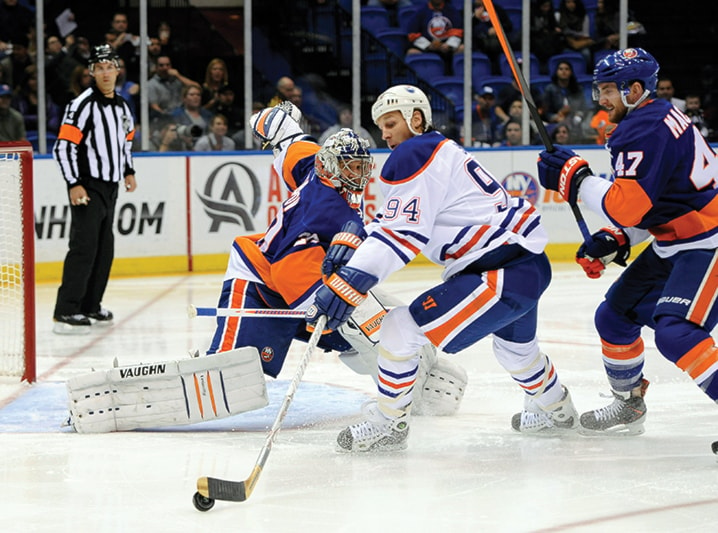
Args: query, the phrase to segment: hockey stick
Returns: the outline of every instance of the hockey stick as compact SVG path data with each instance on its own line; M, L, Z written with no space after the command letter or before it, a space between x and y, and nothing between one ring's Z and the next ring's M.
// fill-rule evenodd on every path
M187 311L189 318L195 318L198 316L208 316L213 317L217 316L232 317L255 316L261 316L279 318L303 318L307 311L287 309L258 309L236 308L199 307L189 304Z
M484 5L495 30L503 51L509 63L513 76L519 87L521 93L527 103L531 117L535 125L543 143L547 151L551 152L555 151L555 147L541 118L526 81L516 59L494 7L493 0L484 0ZM591 238L591 234L588 228L578 205L570 205L580 231L585 242L590 242Z
M212 508L215 500L242 502L247 500L253 491L265 465L272 447L275 438L278 433L313 352L319 341L327 321L327 317L322 314L318 319L305 351L301 358L294 376L289 386L286 394L254 467L248 478L243 481L231 481L208 477L202 477L197 480L197 492L194 496L193 503L197 509L204 512Z

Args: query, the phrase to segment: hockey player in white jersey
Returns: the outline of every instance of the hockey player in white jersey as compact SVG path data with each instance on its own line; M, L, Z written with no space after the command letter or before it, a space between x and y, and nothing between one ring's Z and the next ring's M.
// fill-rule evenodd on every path
M341 431L336 440L340 451L396 450L406 448L418 361L417 350L430 343L448 353L457 353L493 333L493 350L498 360L525 393L523 411L512 416L512 429L525 433L558 433L577 428L578 417L567 389L562 385L552 362L539 348L536 336L538 299L551 281L551 268L544 251L548 236L534 207L524 199L511 197L498 181L460 146L432 128L431 109L426 94L412 85L399 85L386 90L373 105L372 116L392 152L381 171L380 180L384 202L375 220L366 227L366 237L347 261L337 262L306 316L310 329L318 316L327 315L327 329L337 329L347 320L371 288L421 253L444 269L442 282L416 297L408 306L394 307L385 318L380 332L378 401L366 410L366 419ZM330 248L327 257L332 258L336 253Z

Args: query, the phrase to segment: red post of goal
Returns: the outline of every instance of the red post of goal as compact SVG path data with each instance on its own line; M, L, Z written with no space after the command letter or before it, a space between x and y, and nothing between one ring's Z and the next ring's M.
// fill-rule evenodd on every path
M22 379L30 383L36 381L36 328L35 305L35 271L34 238L35 231L33 175L33 153L31 143L23 143L24 148L21 153L21 157L23 172L23 203L22 207L23 241L24 258L23 265L23 277L25 281L24 302L25 324L25 368Z

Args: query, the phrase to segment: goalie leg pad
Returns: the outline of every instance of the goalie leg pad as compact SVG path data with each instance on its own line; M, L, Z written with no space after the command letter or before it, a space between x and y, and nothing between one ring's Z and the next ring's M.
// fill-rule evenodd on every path
M468 380L465 370L460 366L446 359L437 356L435 347L428 343L420 350L420 363L413 398L412 414L420 416L450 416L455 414L458 410L462 400Z
M245 347L213 355L191 359L120 367L71 378L67 383L71 424L78 433L95 433L183 425L226 417L264 407L268 404L266 385L258 353L255 347Z

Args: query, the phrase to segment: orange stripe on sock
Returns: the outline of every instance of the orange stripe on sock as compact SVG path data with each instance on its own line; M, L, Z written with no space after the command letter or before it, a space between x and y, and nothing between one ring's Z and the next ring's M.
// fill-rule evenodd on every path
M193 374L193 376L195 388L196 397L201 417L204 418L203 406L202 403L200 389L198 380L196 374Z
M530 391L541 387L553 377L555 373L555 369L554 369L553 365L552 365L548 375L545 378L531 386L520 385L525 389L525 390Z
M393 389L397 389L406 388L413 386L416 381L415 379L410 382L396 383L387 380L383 378L380 374L377 379L384 385Z
M715 362L718 355L718 351L715 347L712 338L707 338L700 342L679 359L676 364L679 368L687 373L692 377L698 376L702 373L696 369L704 370L711 364Z
M713 306L718 290L718 262L715 255L708 271L695 298L694 302L688 314L687 319L696 324L703 326Z
M612 344L602 339L601 338L602 352L605 357L609 359L620 360L627 360L639 357L644 351L644 344L642 338L639 337L635 342L629 345L618 345Z

